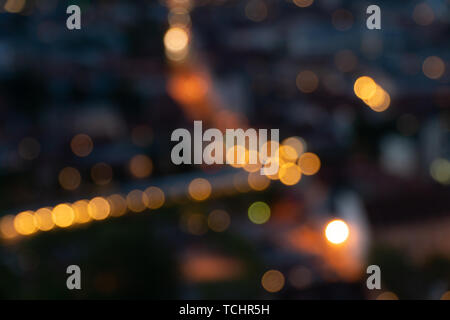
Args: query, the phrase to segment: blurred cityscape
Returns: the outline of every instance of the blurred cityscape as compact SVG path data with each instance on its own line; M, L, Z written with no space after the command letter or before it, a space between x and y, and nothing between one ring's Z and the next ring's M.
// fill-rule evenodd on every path
M0 299L406 299L450 299L450 0L380 1L382 30L368 30L366 25L368 1L320 0L103 0L0 0ZM193 120L202 120L205 128L279 128L280 169L276 175L260 175L261 165L173 165L171 133L179 127L193 131ZM82 30L68 30L66 8L73 3L81 7ZM67 290L67 266L79 265L82 273L82 290ZM366 267L375 264L381 268L381 290L368 290Z

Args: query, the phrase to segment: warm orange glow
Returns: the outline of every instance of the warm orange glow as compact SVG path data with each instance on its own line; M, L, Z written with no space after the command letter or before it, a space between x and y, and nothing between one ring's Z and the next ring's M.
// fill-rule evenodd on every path
M234 258L205 253L197 253L193 252L186 255L186 257L181 264L181 271L186 281L195 283L200 282L213 282L230 280L239 277L243 270L243 267L240 261Z
M361 99L373 110L377 112L381 112L386 110L389 106L391 101L390 95L380 86L375 82L372 78L364 76L359 78L355 81L354 88L355 94Z
M25 235L29 235L35 233L37 230L36 222L32 211L27 211L19 213L15 218L14 221L14 226L16 230L19 234Z
M89 201L88 208L88 213L91 217L92 219L97 220L102 220L106 219L109 215L111 210L109 202L105 199L101 197L96 197Z
M289 281L295 288L299 289L303 289L312 284L313 278L312 272L306 267L302 266L297 266L290 271L289 276Z
M262 285L265 290L272 293L279 292L284 286L285 282L285 278L283 274L279 271L277 270L268 270L263 276L261 282Z
M320 169L321 165L320 159L316 154L309 152L308 152L301 155L298 161L298 166L299 166L302 173L306 175L313 175L317 173Z
M450 291L448 291L444 293L440 299L441 300L450 300Z
M54 228L54 222L52 218L52 212L50 208L41 208L35 212L35 220L37 228L43 231L48 231Z
M328 223L328 224L325 229L325 235L328 241L334 244L340 244L344 242L348 239L349 233L349 229L347 225L344 221L337 219Z
M78 134L72 138L70 145L73 153L79 157L85 157L89 155L92 151L93 147L93 143L91 138L88 135L84 134Z
M75 218L75 223L80 223L80 224L89 222L92 219L88 212L88 207L89 201L85 200L79 200L72 204L72 209L74 210Z
M369 99L363 101L376 112L380 112L384 111L389 107L390 103L390 97L388 93L380 86L377 85L374 95Z
M201 201L205 200L210 196L211 192L211 185L208 180L202 178L198 178L196 179L195 179L190 183L188 188L189 194L194 200Z
M358 78L355 82L354 87L354 91L355 93L360 99L365 100L370 99L375 93L377 86L377 85L373 79L369 77L365 76Z
M297 184L300 180L302 175L302 171L301 171L299 166L298 166L294 163L285 163L287 164L283 164L279 171L279 178L282 183L289 186Z
M165 197L164 193L161 189L157 187L151 186L144 191L147 196L148 201L147 206L148 208L153 209L158 209L163 206L163 205L165 201Z
M192 73L188 73L184 74L178 74L170 78L168 85L168 91L172 98L176 100L181 103L192 104L198 103L202 101L206 95L209 87L208 82L203 75Z
M60 204L53 208L52 213L52 217L55 224L59 227L63 228L68 227L73 224L75 219L75 215L74 211L70 205L68 204Z

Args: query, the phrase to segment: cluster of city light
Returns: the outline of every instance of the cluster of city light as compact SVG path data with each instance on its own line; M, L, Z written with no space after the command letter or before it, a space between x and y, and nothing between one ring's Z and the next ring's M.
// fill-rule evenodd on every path
M0 236L4 239L12 239L22 236L28 236L36 233L40 231L49 231L56 228L66 228L83 224L93 221L98 221L113 217L118 217L123 215L129 211L134 212L141 212L145 210L155 210L161 208L165 202L165 194L159 187L151 186L143 191L139 190L132 190L125 196L116 193L106 197L95 197L89 200L79 200L73 203L62 203L52 207L44 207L34 211L29 210L21 212L16 215L6 215L0 219Z
M362 76L357 79L354 84L354 92L358 98L359 98L374 111L379 112L385 111L390 105L391 99L389 94L379 85L370 77L366 76Z
M253 190L260 191L266 189L269 185L271 180L278 180L285 185L290 186L297 184L301 179L302 175L313 175L317 173L321 166L320 158L314 153L310 152L306 152L306 144L302 138L296 137L289 137L280 144L275 141L269 141L260 148L260 150L267 150L267 154L276 155L272 157L267 157L262 165L261 160L265 156L260 152L237 145L229 148L226 153L226 160L232 166L236 168L241 168L248 172L248 184ZM273 165L276 161L278 165L278 170L274 173L268 171ZM274 153L273 148L276 148Z

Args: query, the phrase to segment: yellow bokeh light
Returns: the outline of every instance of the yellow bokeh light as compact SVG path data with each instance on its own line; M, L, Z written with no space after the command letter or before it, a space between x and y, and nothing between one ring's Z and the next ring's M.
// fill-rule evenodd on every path
M298 161L298 165L302 173L306 175L313 175L315 174L320 170L321 164L320 158L315 154L310 152L308 152L301 155Z
M163 206L163 205L165 201L165 197L164 193L161 189L157 187L151 186L144 191L147 196L148 200L147 207L151 209L158 209Z
M201 201L206 200L210 195L212 190L211 185L208 180L201 178L195 178L189 185L188 190L189 194L194 200Z
M299 156L297 152L292 146L286 145L282 145L281 147L280 145L279 153L282 158L286 161L291 162L295 162Z
M300 181L302 174L300 167L293 163L287 163L283 165L282 166L279 171L279 178L282 183L286 185L294 185L298 183Z
M345 72L349 72L353 71L356 67L358 63L358 59L356 55L350 50L340 50L335 54L334 59L335 64L338 70L345 73Z
M171 27L166 33L164 36L164 43L166 50L170 51L171 52L178 52L182 51L186 49L189 43L189 36L186 30L180 27Z
M349 229L347 225L344 221L337 219L328 223L325 229L325 233L326 239L330 242L334 244L340 244L344 242L348 239L349 235Z
M381 86L377 85L374 95L370 98L363 101L371 108L371 109L377 112L381 112L386 110L389 107L390 103L390 97L389 95Z
M81 223L86 223L92 220L91 216L89 215L88 210L89 201L87 200L79 200L72 204L72 208L74 212L75 216L75 221L73 222L83 224Z
M279 292L284 287L285 283L285 278L283 274L280 271L276 270L268 270L263 276L261 282L262 285L265 290L272 293Z
M36 225L36 222L32 211L27 211L19 213L15 218L14 221L14 226L17 232L22 235L29 235L35 233L38 229Z
M37 228L43 231L48 231L54 228L54 222L52 216L52 212L50 208L41 208L35 212L35 220Z
M105 199L101 197L96 197L89 201L88 208L88 212L92 219L97 220L102 220L106 219L109 215L111 210L109 202Z
M269 220L270 216L270 208L266 203L259 201L260 202L255 202L249 207L248 212L248 216L250 220L251 221L256 224L263 224L267 222Z
M59 227L63 228L68 227L74 223L75 219L75 215L74 211L70 205L68 204L60 204L53 208L52 213L52 217L55 224Z
M360 99L365 100L370 99L375 93L377 86L376 82L371 78L366 76L362 76L357 79L354 84L354 91L355 93Z

